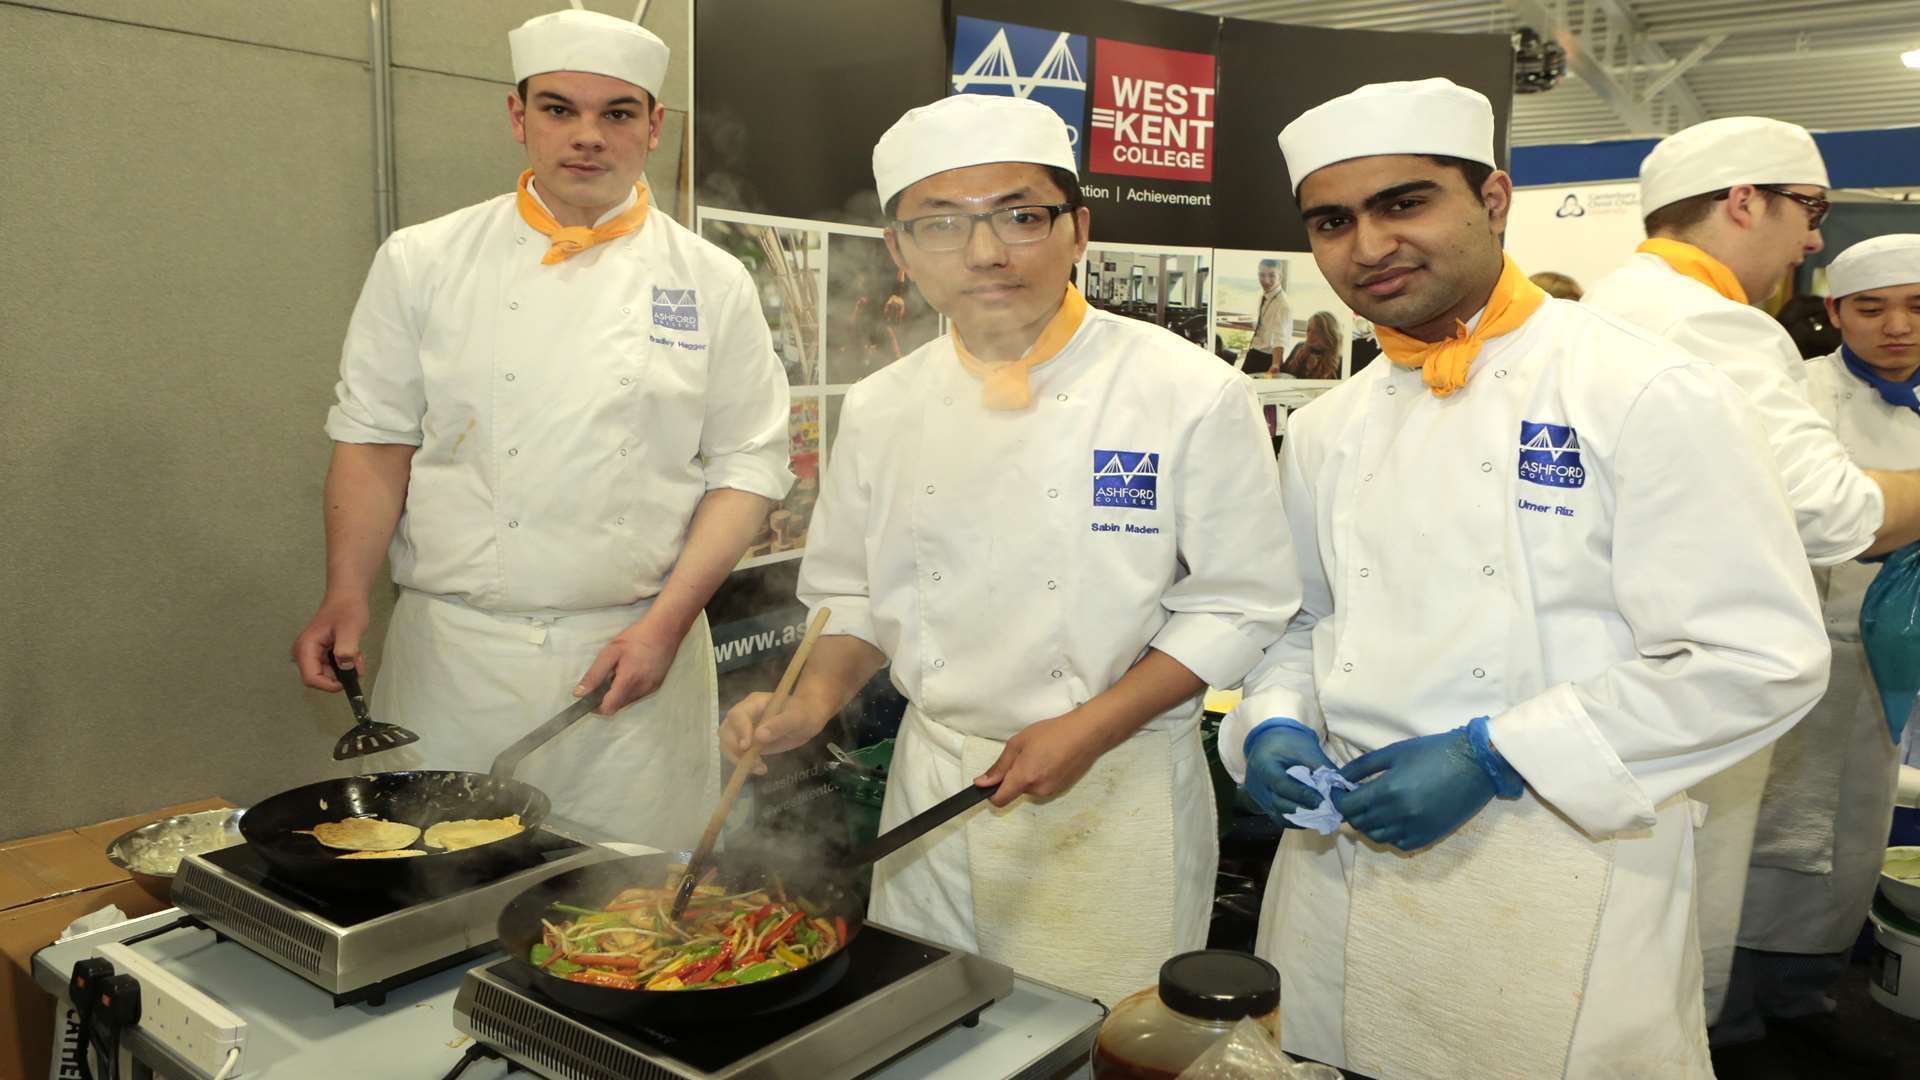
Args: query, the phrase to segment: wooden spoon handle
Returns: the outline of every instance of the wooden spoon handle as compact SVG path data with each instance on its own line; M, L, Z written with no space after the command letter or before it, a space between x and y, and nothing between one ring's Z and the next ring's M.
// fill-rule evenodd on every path
M701 869L710 857L721 830L747 780L762 757L761 747L756 741L736 764L717 806L691 856L671 913L676 919L683 910ZM762 713L762 721L779 713L785 706L808 658L830 615L830 609L823 606L816 611L800 643Z

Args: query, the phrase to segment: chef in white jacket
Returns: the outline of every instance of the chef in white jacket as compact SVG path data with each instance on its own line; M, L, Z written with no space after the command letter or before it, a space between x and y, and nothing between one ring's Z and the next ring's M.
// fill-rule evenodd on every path
M883 664L911 705L897 739L881 825L887 828L972 784L999 784L990 807L965 815L878 865L870 914L875 921L1014 965L1024 973L1110 1001L1153 983L1167 956L1205 945L1216 866L1216 822L1198 730L1203 688L1238 685L1298 605L1291 558L1250 560L1244 554L1288 543L1272 455L1250 380L1162 328L1091 309L1069 279L1090 237L1067 128L1046 106L1005 96L958 95L908 112L875 145L874 172L893 256L954 330L856 385L848 396L799 576L801 599L833 615L785 711L760 723L764 694L736 706L722 731L729 753L784 750L810 739Z
M1876 562L1846 561L1818 571L1833 656L1831 684L1820 704L1777 747L1761 811L1747 883L1728 1001L1718 1033L1728 1043L1757 1040L1771 1032L1801 1038L1837 1064L1873 1051L1834 1028L1830 990L1847 967L1847 954L1860 932L1876 889L1890 830L1899 765L1894 729L1905 717L1887 718L1861 645L1860 618L1863 595L1880 567ZM1920 467L1920 309L1920 234L1885 235L1856 244L1834 259L1828 269L1828 313L1844 339L1842 349L1807 364L1809 398L1857 466L1893 470Z
M788 392L750 277L740 263L651 208L642 172L665 115L657 96L669 59L665 43L631 21L574 9L535 18L508 35L518 87L508 98L509 123L530 159L517 191L395 233L380 247L351 321L327 432L336 444L326 482L327 594L292 650L307 685L336 691L324 652L359 667L373 578L386 554L399 590L372 704L376 716L417 731L420 742L355 764L374 769L420 766L485 770L496 754L581 693L612 680L601 708L522 764L520 776L550 793L561 816L660 848L692 843L717 789L715 674L703 607L791 481L786 464Z
M1327 803L1287 771L1340 768L1326 785L1344 826L1285 832L1264 902L1258 948L1283 974L1286 1049L1383 1079L1710 1076L1692 912L1690 786L1775 739L1815 702L1826 680L1827 654L1811 579L1761 434L1733 384L1705 363L1583 306L1546 297L1499 248L1513 189L1493 156L1494 116L1486 97L1441 79L1370 85L1306 111L1279 139L1321 274L1356 312L1373 322L1387 358L1290 416L1281 479L1304 589L1301 611L1247 682L1247 696L1221 729L1222 760L1254 798L1283 821Z
M1833 565L1866 553L1884 553L1920 537L1920 472L1861 469L1808 399L1806 366L1786 329L1758 306L1808 254L1821 250L1828 175L1812 135L1798 126L1762 117L1730 117L1694 125L1660 141L1641 164L1640 188L1648 238L1624 266L1589 288L1583 301L1642 328L1717 366L1740 386L1765 427L1809 559L1816 567ZM1727 988L1758 813L1771 762L1771 748L1695 788L1692 795L1710 808L1698 842L1701 928L1709 1022L1716 1023Z

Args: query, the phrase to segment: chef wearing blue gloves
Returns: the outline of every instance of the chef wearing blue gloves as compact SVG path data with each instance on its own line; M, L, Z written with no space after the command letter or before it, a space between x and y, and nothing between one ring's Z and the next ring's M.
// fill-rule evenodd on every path
M1708 363L1577 304L1547 298L1500 249L1512 184L1496 163L1492 105L1479 93L1435 79L1370 85L1305 112L1279 138L1321 276L1374 326L1386 358L1292 415L1281 461L1283 497L1302 585L1302 607L1247 680L1245 699L1221 729L1222 760L1255 800L1290 826L1275 859L1256 949L1279 968L1288 996L1284 1041L1288 1051L1383 1078L1711 1078L1692 890L1693 785L1772 743L1807 711L1826 686L1828 654L1811 575L1761 429L1733 383Z

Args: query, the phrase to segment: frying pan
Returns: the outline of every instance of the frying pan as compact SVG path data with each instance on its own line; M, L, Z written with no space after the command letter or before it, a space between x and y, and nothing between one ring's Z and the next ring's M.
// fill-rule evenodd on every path
M822 918L842 917L849 930L836 952L799 970L757 982L704 990L661 991L629 990L574 982L535 968L528 959L529 949L543 939L542 917L551 917L553 903L601 908L623 889L637 886L664 887L680 856L664 853L613 860L571 870L531 886L503 908L497 927L501 947L530 977L538 990L561 1006L589 1016L616 1021L735 1021L741 1016L765 1012L807 999L837 981L847 969L846 946L864 926L865 902L857 888L864 874L808 856L814 853L739 846L714 855L706 865L718 872L713 882L733 893L769 885L777 874L789 897L804 897Z
M522 759L599 705L610 683L582 697L497 756L489 773L414 770L377 773L317 782L276 794L249 808L241 818L240 833L277 873L320 894L369 893L416 899L447 894L533 861L536 830L552 810L547 794L511 777ZM498 818L517 813L525 829L512 837L460 850L433 852L412 858L341 860L340 852L299 831L348 817L376 817L426 828L448 820Z

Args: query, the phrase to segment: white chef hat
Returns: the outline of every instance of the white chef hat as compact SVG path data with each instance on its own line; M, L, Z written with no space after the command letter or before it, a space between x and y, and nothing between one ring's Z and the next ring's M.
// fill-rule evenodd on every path
M1827 270L1830 295L1836 299L1864 291L1892 286L1920 284L1920 234L1906 233L1879 236L1850 246L1832 261Z
M908 111L877 142L873 152L873 172L882 207L915 182L944 171L989 163L1024 162L1063 169L1078 176L1076 156L1065 122L1049 107L1031 100L999 95L959 94Z
M1811 135L1801 126L1764 117L1745 116L1714 119L1690 126L1657 142L1640 166L1641 212L1646 214L1691 197L1742 185L1801 184L1830 187L1825 163Z
M1277 137L1296 193L1307 176L1323 167L1354 158L1395 154L1437 155L1461 158L1497 168L1494 150L1494 114L1487 96L1439 77L1422 80L1374 83L1313 107L1288 124Z
M612 77L639 86L657 99L670 61L671 50L662 39L634 22L611 15L574 8L536 16L508 33L515 83L535 75L558 71L579 71Z

